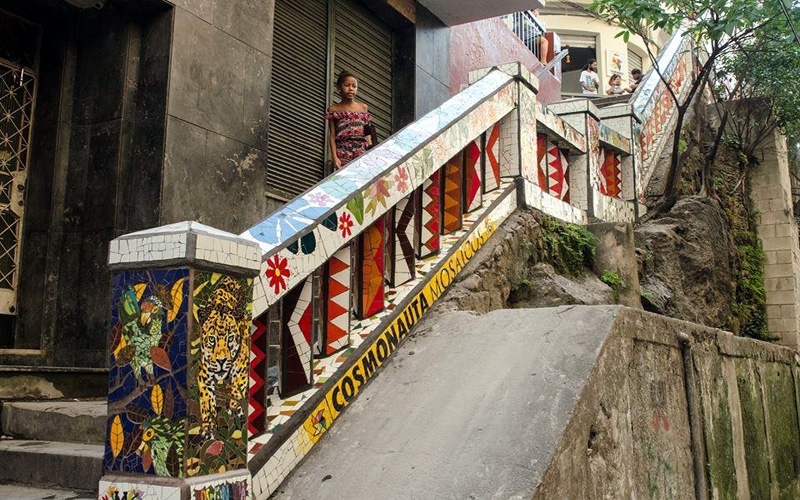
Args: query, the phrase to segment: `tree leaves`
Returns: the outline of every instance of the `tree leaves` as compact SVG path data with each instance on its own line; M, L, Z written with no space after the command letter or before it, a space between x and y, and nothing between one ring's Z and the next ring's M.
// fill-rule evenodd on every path
M123 448L125 440L124 432L121 421L120 416L116 415L112 421L109 433L109 441L113 457L116 459L119 455Z

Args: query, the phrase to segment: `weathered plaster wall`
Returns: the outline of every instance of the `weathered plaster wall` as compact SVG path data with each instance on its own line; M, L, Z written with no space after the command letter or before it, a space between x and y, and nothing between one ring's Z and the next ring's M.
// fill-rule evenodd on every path
M800 439L797 409L797 364L792 350L657 315L625 309L620 312L555 453L534 499L587 498L695 498L696 490L703 494L702 498L797 498L800 493Z
M455 26L450 29L450 92L453 96L468 84L468 75L470 71L505 63L519 61L534 74L544 66L511 30L499 19L494 18L467 24ZM544 104L560 101L561 82L549 73L540 77L538 100Z

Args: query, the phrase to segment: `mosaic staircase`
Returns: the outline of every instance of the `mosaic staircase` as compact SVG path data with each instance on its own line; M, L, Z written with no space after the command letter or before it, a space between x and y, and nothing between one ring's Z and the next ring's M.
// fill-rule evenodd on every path
M651 120L670 117L650 102L657 97L658 85L646 82L631 104L599 110L582 98L544 106L536 100L537 80L516 62L472 73L469 87L237 237L196 223L182 223L123 236L111 242L109 263L115 271L110 352L109 411L101 497L113 498L113 492L132 491L161 498L208 497L215 495L268 497L345 411L494 231L519 206L533 207L566 222L584 224L591 220L633 222L655 141L650 135ZM249 380L231 373L208 388L208 366L218 354L230 365L249 357ZM136 444L162 433L161 451ZM231 337L217 337L208 332L224 320ZM675 43L672 56L679 66L688 60Z

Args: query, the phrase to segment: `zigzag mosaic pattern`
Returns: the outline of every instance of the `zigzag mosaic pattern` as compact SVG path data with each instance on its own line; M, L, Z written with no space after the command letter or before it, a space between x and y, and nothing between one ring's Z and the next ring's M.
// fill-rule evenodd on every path
M326 276L327 285L325 345L326 350L325 354L330 355L349 345L350 319L350 292L352 284L351 249L349 245L339 250L328 262Z
M400 201L396 206L394 210L394 220L395 224L394 233L394 243L392 248L393 256L393 273L390 281L393 287L398 286L411 280L416 277L414 242L414 224L415 204L411 196Z
M251 348L250 371L248 426L248 431L252 436L266 431L266 420L264 414L266 410L266 392L264 388L264 377L266 373L267 326L258 319L253 319L253 331L251 335Z
M484 192L487 193L496 190L500 185L500 166L499 157L500 143L499 139L500 135L500 124L496 123L487 133L485 150L484 179Z
M468 213L474 211L482 205L482 185L481 172L482 174L481 160L482 152L479 138L468 145L465 150L465 193L465 212Z
M621 198L621 182L620 155L613 150L603 148L601 151L601 157L598 163L601 164L599 181L601 194L617 198Z
M440 210L441 202L440 198L441 186L441 171L437 171L431 177L424 181L421 192L421 210L419 226L420 230L419 242L417 251L419 258L425 258L438 252L440 248Z
M311 370L312 352L313 296L313 273L300 285L285 295L282 306L283 314L282 342L281 346L283 358L281 383L283 396L298 392L310 386L312 382Z
M558 147L557 142L550 142L547 149L548 183L549 194L566 202L569 202L568 167L569 167L568 158L566 152Z
M537 178L539 186L543 189L549 185L547 179L548 164L547 159L548 139L546 134L539 133L537 136Z
M461 198L462 176L463 152L450 159L444 167L444 188L442 192L442 234L449 234L462 228L462 202Z
M360 249L361 284L360 291L360 301L357 313L360 318L367 318L384 309L384 275L385 271L384 248L386 236L385 218L381 217L362 233Z

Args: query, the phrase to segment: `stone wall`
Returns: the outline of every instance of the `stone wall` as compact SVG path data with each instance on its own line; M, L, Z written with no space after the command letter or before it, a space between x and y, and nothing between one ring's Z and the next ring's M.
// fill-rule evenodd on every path
M743 338L722 331L625 308L620 311L571 417L534 499L588 498L797 498L800 493L800 434L798 430L798 367L791 349Z
M786 139L776 132L767 137L762 145L760 163L753 173L751 198L760 215L759 227L757 231L766 256L765 273L768 330L771 335L778 336L784 345L797 347L800 315L800 286L797 281L800 276L800 245L798 241L798 227L794 218Z

